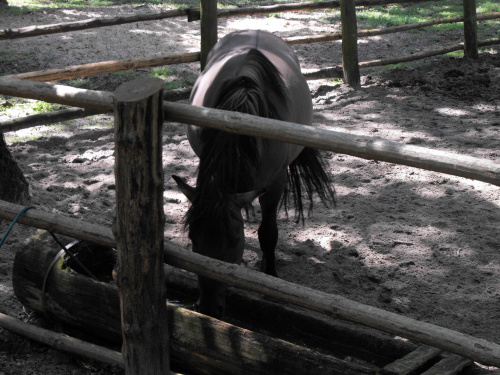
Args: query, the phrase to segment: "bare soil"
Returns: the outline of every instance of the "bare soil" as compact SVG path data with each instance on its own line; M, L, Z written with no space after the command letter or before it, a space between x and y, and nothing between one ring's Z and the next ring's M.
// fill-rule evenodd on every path
M327 208L318 203L304 225L294 224L293 212L280 214L277 271L284 279L428 322L500 343L500 189L489 184L423 170L326 152L326 160L336 188L337 206ZM500 56L496 46L480 55L477 61L451 57L431 58L403 68L362 70L362 89L355 90L331 80L311 81L310 85L315 109L314 122L324 128L374 137L498 161L500 157ZM9 146L31 186L31 202L39 209L106 225L112 222L115 206L112 118L104 115L51 126L41 126L6 135ZM2 51L18 57L2 64L3 74L47 69L100 61L144 57L199 50L199 24L175 19L140 23L4 42L0 42ZM0 374L105 374L121 372L88 360L67 355L0 329ZM189 249L190 245L181 223L189 204L170 178L172 174L184 175L193 185L197 163L181 124L165 124L163 132L164 150L166 238ZM339 21L319 12L282 14L275 17L261 17L220 20L219 36L238 29L259 28L284 36L320 34L340 30ZM401 55L460 42L460 31L432 30L370 38L360 41L360 61ZM36 230L17 225L0 252L0 311L27 321L41 322L17 301L12 290L12 265L15 253ZM20 27L155 10L150 7L113 6L102 8L48 10L21 15L1 14L2 27ZM341 64L341 46L339 42L295 47L304 69ZM247 245L244 261L247 267L257 269L261 254L256 235L259 211L257 207L257 220L248 222L246 227ZM171 67L167 81L188 85L198 74L198 64ZM81 85L111 91L131 76L111 74L97 77ZM0 220L0 232L4 233L9 223ZM8 104L11 98L0 98L1 104ZM0 121L8 118L1 112ZM148 69L138 72L147 76Z

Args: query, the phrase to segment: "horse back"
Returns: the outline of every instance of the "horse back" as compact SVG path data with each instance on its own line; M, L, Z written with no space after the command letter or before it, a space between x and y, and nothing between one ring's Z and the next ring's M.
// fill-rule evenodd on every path
M308 85L301 72L299 62L294 52L289 45L275 35L261 31L238 31L230 34L221 39L213 48L208 57L206 67L194 85L190 101L193 105L214 108L218 97L225 82L239 76L246 57L250 50L255 49L262 53L277 69L282 78L288 102L288 108L282 112L279 120L287 121L311 126L312 120L312 101ZM260 174L258 178L264 185L273 180L280 170L284 170L300 153L304 147L266 139L259 139L260 158L267 163L265 168L260 168ZM188 126L188 138L195 153L200 157L201 147L201 133L204 129L194 126Z

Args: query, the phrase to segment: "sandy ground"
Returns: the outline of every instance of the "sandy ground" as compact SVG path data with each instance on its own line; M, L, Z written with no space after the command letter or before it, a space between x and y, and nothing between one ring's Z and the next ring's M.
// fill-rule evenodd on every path
M303 227L281 214L277 270L280 277L303 285L344 296L357 301L500 343L500 246L498 241L500 224L500 190L496 186L453 176L339 154L325 153L337 194L337 208L327 208L318 203ZM315 110L314 123L323 128L376 137L496 161L500 160L500 58L497 47L490 49L475 62L459 58L429 58L411 68L362 70L362 89L355 91L332 80L310 81ZM32 203L39 209L106 225L111 225L115 206L112 118L107 115L51 126L41 126L6 135L9 146L31 186ZM106 60L142 57L197 50L199 45L198 25L179 20L164 20L5 42L1 42L1 51L16 53L28 59L2 67L9 73L38 70ZM92 362L68 356L18 337L0 329L0 374L107 374L116 371ZM197 162L180 124L165 124L163 132L164 143L166 238L189 249L190 243L180 224L189 204L169 176L175 174L187 177L193 185ZM220 20L219 36L234 30L259 27L285 37L339 31L339 22L319 13L292 14L268 17ZM461 33L436 30L360 40L360 61L410 53L459 42ZM33 318L29 311L24 310L13 294L11 278L14 255L34 229L17 226L0 252L0 311L28 321ZM121 6L81 10L52 10L2 18L2 27L18 27L153 10L149 7ZM341 64L340 42L295 47L304 69ZM260 256L256 234L259 212L257 208L257 222L246 223L245 265L257 269ZM197 65L175 66L167 80L188 80L197 75ZM107 75L98 81L101 89L115 90L116 77ZM9 223L0 220L0 233L4 232ZM13 116L0 112L0 121Z

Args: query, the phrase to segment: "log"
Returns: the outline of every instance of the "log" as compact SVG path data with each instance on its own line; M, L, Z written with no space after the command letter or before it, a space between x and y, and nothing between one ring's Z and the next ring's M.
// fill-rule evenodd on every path
M357 24L354 0L340 0L341 7L342 39L342 55L343 77L345 83L358 90L361 87L358 55L357 38Z
M425 58L444 54L456 51L463 50L465 44L461 43L437 49L421 52L406 56L388 59L381 59L364 62L359 63L360 69L364 69L378 66L382 66L418 60ZM343 78L343 70L341 65L318 69L313 69L303 70L303 74L307 80L323 79L328 78ZM500 44L500 38L492 38L478 42L478 47L485 47Z
M267 295L279 300L303 307L337 318L354 322L449 351L477 361L484 364L500 367L500 345L495 343L431 324L415 320L404 316L352 301L341 296L329 294L298 285L236 265L226 263L187 251L174 244L165 242L165 259L171 265L235 286ZM17 221L20 223L46 229L50 226L52 231L64 234L72 233L72 237L112 247L116 246L111 230L98 225L85 223L79 220L69 218L61 219L58 226L46 219L52 215L30 210ZM13 219L23 207L0 201L0 218ZM80 227L86 228L78 233ZM102 241L95 241L99 236Z
M124 16L109 18L95 18L86 20L48 25L28 26L30 27L0 29L0 40L4 40L29 37L59 33L63 33L94 28L118 25L122 24L163 19L167 18L188 16L189 21L195 21L200 19L200 9L177 9L145 14ZM218 10L218 17L223 18L250 15L264 14L305 10L315 10L339 7L339 1L326 1L324 2L315 2L288 4L247 8ZM431 0L357 0L355 6L374 6L398 3L417 2L423 2Z
M373 29L359 30L357 34L359 38L384 35L395 33L408 31L443 24L463 22L465 17L454 17L452 18L444 18L436 20L397 26L378 29ZM296 45L316 43L322 43L331 41L342 40L342 33L333 33L328 34L309 36L303 36L282 38L291 45ZM500 12L493 12L491 13L477 15L477 21L491 20L500 18Z
M364 366L354 363L344 361L333 356L240 328L168 303L168 322L170 337L170 350L173 367L178 371L187 371L197 374L268 374L272 375L285 374L376 374L377 368L368 364ZM114 341L121 339L119 312L119 300L116 286L102 282L95 281L64 267L64 260L60 259L49 273L45 291L46 307L42 306L42 284L49 265L59 249L48 249L38 236L17 253L14 261L13 282L16 295L25 306L35 311L41 312L45 311L66 323Z
M491 161L412 145L407 145L378 138L344 133L258 117L240 113L193 106L186 104L164 102L165 120L215 128L235 133L262 137L345 154L371 160L377 160L410 166L477 180L500 186L500 165ZM65 86L4 77L0 77L0 94L18 96L75 106L107 111L112 110L113 94L105 91L96 91L72 88Z
M114 93L116 210L116 215L113 225L113 232L117 243L118 259L117 284L119 288L123 343L122 350L127 374L145 374L158 375L167 374L170 370L167 318L165 280L163 269L163 249L165 218L163 210L163 190L164 182L162 158L163 92L164 81L157 78L136 79L121 85Z
M48 113L38 114L16 119L5 121L0 123L0 133L12 132L36 126L51 124L96 115L103 112L98 111L88 110L80 108L72 108L68 109L60 110Z
M62 351L98 361L111 365L123 368L124 364L121 353L104 347L95 345L73 337L60 333L53 332L24 322L4 314L0 313L0 327L33 340L50 346Z
M102 111L89 110L78 108L70 108L51 112L33 115L28 116L11 120L4 121L0 123L0 133L4 133L11 132L42 125L51 125L58 123L105 113ZM176 89L165 91L163 95L164 100L171 101L175 101L188 99L192 88L187 88L185 89Z
M477 21L476 4L476 0L463 0L464 18L464 53L467 58L476 59L479 57L478 51L477 38Z
M72 79L94 75L135 69L149 67L161 66L195 62L200 60L200 52L193 52L191 53L183 53L165 56L115 61L109 61L94 63L72 66L60 69L54 69L17 74L10 76L22 79L28 79L36 81L56 81L66 79Z
M201 50L200 59L201 71L203 71L206 65L208 56L211 49L218 42L218 28L217 5L217 0L201 0L200 17Z
M300 3L278 4L266 6L249 7L234 9L218 9L218 17L223 18L249 16L275 13L304 11L311 11L325 9L340 8L340 1L336 1L325 1L317 2L313 1ZM355 6L378 6L398 3L421 2L431 1L429 0L418 0L414 1L408 0L355 0ZM199 20L200 17L196 10L191 10L189 21L194 21Z
M134 15L114 17L112 18L94 18L86 20L46 25L32 26L14 29L9 28L5 29L0 29L0 40L14 39L59 33L71 32L75 31L123 24L136 22L156 20L183 16L187 16L187 9L175 9L154 13Z

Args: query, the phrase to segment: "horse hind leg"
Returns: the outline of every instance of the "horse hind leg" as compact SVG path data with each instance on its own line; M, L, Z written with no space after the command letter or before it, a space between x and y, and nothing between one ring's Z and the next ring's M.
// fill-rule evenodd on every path
M275 250L278 240L277 214L280 202L286 183L286 171L283 177L280 181L281 182L273 184L271 188L266 188L266 193L259 198L262 214L262 220L258 230L258 236L261 249L263 253L260 270L265 273L273 276L277 276L275 261Z

